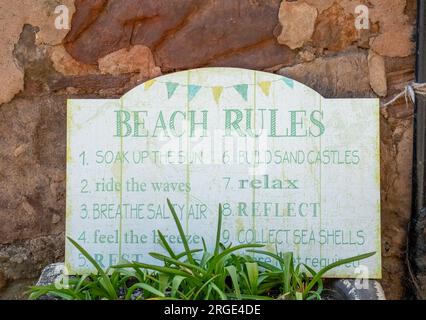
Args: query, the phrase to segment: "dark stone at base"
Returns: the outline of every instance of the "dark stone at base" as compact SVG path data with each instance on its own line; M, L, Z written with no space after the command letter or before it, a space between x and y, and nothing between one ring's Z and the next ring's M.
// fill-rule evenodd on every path
M64 263L54 263L44 268L38 281L35 286L46 286L54 284L58 282L62 278L64 269ZM57 297L49 295L44 295L39 298L39 300L60 300Z
M382 287L378 281L374 280L361 280L358 284L356 279L340 279L331 281L328 287L325 291L324 300L386 300L385 294Z
M59 280L63 273L64 269L64 264L62 263L54 263L44 268L38 281L35 286L45 286L53 284L58 280Z

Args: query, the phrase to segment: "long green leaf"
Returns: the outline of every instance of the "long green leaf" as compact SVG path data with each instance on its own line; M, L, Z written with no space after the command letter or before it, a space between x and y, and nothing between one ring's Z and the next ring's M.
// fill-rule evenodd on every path
M250 286L251 292L253 294L257 294L258 282L258 275L259 277L258 267L257 263L252 263L246 262L248 263L245 263L247 271L248 278Z
M294 262L293 253L289 252L286 252L282 258L282 264L281 264L283 271L283 285L284 293L286 293L290 291L290 287L292 275L292 273L294 266Z
M111 299L118 299L117 293L115 289L110 280L109 276L105 273L103 269L96 261L86 250L70 237L67 237L70 242L85 256L87 260L89 260L96 269L101 276L101 278L100 282L105 289L108 293Z
M174 252L168 243L166 239L162 233L158 230L157 231L158 235L162 245L166 250L172 258L176 259L177 258Z
M176 259L178 260L186 256L187 256L187 252L185 251L176 255ZM190 250L191 254L197 253L203 251L202 249L194 249Z
M315 296L320 296L323 290L323 283L322 278L319 278L319 280L317 282L318 287L316 291L315 292ZM316 275L316 271L312 269L312 268L305 264L302 265L308 270L311 275L311 276L313 279ZM313 293L312 290L311 293Z
M190 263L195 264L192 254L187 241L186 236L183 230L182 226L174 208L170 200L168 198L167 200L168 206L171 212L174 219L179 233L182 240L183 245Z
M215 246L214 255L218 255L219 254L220 246L221 233L222 221L223 211L222 206L223 205L219 204L218 217L218 223L217 228L216 241Z
M177 293L181 284L186 278L187 277L179 276L175 276L172 281L172 286L171 295L172 297L176 297L176 293Z
M126 294L126 300L130 300L131 297L134 291L139 288L149 292L159 297L165 297L165 295L161 292L155 288L145 283L137 283L135 284L129 288Z
M75 291L78 292L81 288L83 284L88 277L88 275L83 275L80 279L76 286Z
M210 264L209 269L207 273L210 274L213 270L214 268L219 266L224 258L233 252L244 249L249 248L257 248L264 247L264 245L256 244L241 244L243 245L238 245L227 249L222 252L218 255L212 257L209 262Z
M114 268L127 268L138 267L164 273L178 275L186 277L190 277L192 276L190 273L186 272L173 268L159 266L142 263L138 262L136 262L129 264L125 264L114 266Z
M86 250L70 237L67 237L68 240L84 255L86 259L90 261L91 264L95 267L99 274L104 275L105 275L105 273L103 269L96 261Z
M209 284L211 285L212 289L218 293L221 300L226 300L228 299L225 293L221 290L213 283Z
M240 288L238 280L237 270L236 270L235 266L229 266L225 268L228 272L231 278L235 292L237 299L240 300L242 299L241 295Z
M258 250L250 249L252 250L247 250L247 252L255 253L268 256L275 259L276 260L283 266L283 261L282 257L278 255L268 251L262 250Z
M193 273L193 270L195 270L202 274L206 274L206 271L203 269L194 264L187 263L179 261L175 259L165 256L161 254L155 253L149 253L150 255L156 259L174 264L177 266L181 266L191 270Z
M211 278L202 285L200 289L196 292L193 298L195 300L196 300L198 296L202 291L205 288L219 276L220 275L217 275Z
M376 252L372 252L370 253L364 254L353 257L340 260L327 266L318 272L315 276L309 283L306 287L303 293L304 298L308 294L318 281L324 274L330 270L342 265L356 261L363 260L368 258L376 254Z

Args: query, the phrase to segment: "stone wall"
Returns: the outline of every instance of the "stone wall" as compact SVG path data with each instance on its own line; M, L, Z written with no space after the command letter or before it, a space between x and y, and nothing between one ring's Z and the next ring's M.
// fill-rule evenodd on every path
M405 84L414 79L414 52L415 0L250 0L244 1L208 0L29 0L16 1L0 0L0 60L0 243L0 298L22 297L22 289L36 277L44 265L63 259L65 216L66 98L118 97L139 83L156 76L180 70L211 66L240 67L273 72L291 77L308 85L326 97L381 97L384 103L403 89ZM407 228L410 212L413 107L403 99L381 109L381 130L383 285L389 299L405 298L408 280L405 259ZM66 4L72 16L71 30L56 30L54 9L60 4ZM369 9L370 29L360 31L355 28L355 6L365 4Z

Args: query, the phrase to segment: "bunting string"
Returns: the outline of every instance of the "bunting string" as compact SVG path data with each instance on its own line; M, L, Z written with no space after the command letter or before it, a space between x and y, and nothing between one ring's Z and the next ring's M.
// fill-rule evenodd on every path
M148 81L144 83L144 90L149 91L156 83L161 84L166 86L167 96L168 94L168 99L171 99L179 87L183 87L187 88L188 100L191 101L194 99L201 89L210 89L216 104L219 104L220 100L225 89L233 89L241 96L243 100L248 101L248 91L249 87L257 86L261 89L262 93L266 96L270 96L270 90L272 83L279 82L284 83L289 89L294 89L294 80L284 77L280 77L279 79L273 80L268 80L260 81L256 83L246 84L246 83L227 86L205 86L193 84L183 84L171 81L164 82L153 79Z

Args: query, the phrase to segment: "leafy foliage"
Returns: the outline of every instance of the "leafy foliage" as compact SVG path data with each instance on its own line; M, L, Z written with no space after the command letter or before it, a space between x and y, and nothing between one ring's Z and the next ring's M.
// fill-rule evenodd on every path
M167 201L183 244L184 252L174 252L164 235L157 230L160 242L167 254L152 252L151 256L160 261L163 265L155 265L137 262L125 262L104 271L89 253L71 238L67 238L93 265L97 271L96 275L77 276L68 280L68 285L62 284L62 288L52 285L41 287L31 287L30 299L37 299L46 295L68 300L121 299L131 300L140 299L214 300L236 299L240 300L277 299L306 300L321 299L323 288L323 276L327 271L342 265L367 258L375 254L374 252L338 261L317 272L305 264L295 264L293 253L272 253L261 249L264 245L254 244L246 244L226 247L220 240L222 221L222 206L219 205L217 234L213 253L209 252L203 238L203 249L191 249L173 205ZM275 264L258 261L254 258L254 254L267 256L276 262ZM239 253L244 249L247 253Z

